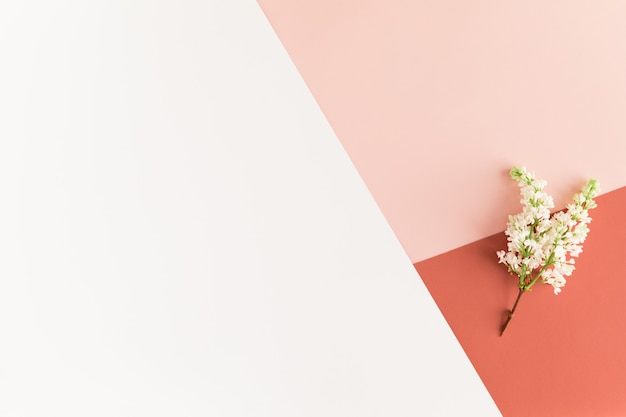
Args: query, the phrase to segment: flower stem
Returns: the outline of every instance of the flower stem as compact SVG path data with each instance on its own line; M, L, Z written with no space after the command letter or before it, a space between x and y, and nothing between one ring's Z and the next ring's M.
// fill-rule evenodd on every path
M506 322L504 324L501 329L500 336L503 334L512 318L513 318L515 311L520 300L521 296L525 291L524 288L519 288L519 292L515 302L512 309L510 310L509 311Z

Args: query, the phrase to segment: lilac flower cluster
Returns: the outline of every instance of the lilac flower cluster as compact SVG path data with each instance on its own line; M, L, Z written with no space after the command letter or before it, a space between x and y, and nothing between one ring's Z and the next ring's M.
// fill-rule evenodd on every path
M520 201L524 207L521 213L509 216L506 232L508 239L507 251L502 250L497 252L499 263L505 264L511 274L515 274L519 277L518 286L521 290L528 291L538 280L553 286L556 295L566 283L565 277L571 275L575 268L575 259L582 251L582 244L585 240L589 231L588 224L592 221L587 212L597 206L593 199L599 192L597 180L591 179L573 199L573 203L568 204L565 210L551 215L550 211L554 206L553 198L543 191L546 181L536 179L534 174L528 172L525 167L519 168L515 167L510 170L511 178L518 182L522 197Z

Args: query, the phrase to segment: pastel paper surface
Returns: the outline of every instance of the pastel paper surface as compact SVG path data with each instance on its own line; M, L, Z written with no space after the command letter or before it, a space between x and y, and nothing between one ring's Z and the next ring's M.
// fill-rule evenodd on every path
M255 1L69 1L23 0L0 2L0 115L0 417L110 417L114 416L187 417L349 417L459 415L468 408L488 417L500 414L336 138Z
M501 231L506 215L516 210L518 199L506 172L513 165L525 165L550 182L548 188L560 209L585 179L592 176L599 178L604 193L626 185L626 117L626 24L626 1L529 1L519 2L405 1L365 2L353 0L286 1L258 0L413 263Z

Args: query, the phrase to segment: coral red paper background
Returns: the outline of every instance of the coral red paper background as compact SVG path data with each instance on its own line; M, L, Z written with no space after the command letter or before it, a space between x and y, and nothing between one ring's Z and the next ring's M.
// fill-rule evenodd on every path
M517 294L515 280L497 260L495 251L506 248L506 235L500 233L424 261L415 264L416 268L489 391L504 417L587 417L626 416L626 310L623 305L626 291L626 186L597 198L598 207L589 213L593 219L583 252L576 263L576 269L559 295L554 295L550 285L537 285L522 297L515 316L503 336L499 338L499 330Z

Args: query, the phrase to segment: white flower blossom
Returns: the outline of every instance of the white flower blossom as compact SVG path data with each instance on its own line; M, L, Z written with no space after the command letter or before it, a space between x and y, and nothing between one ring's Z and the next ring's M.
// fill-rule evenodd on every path
M587 211L597 206L593 198L599 193L597 180L592 179L583 187L582 191L574 196L573 203L566 205L566 210L551 214L550 210L554 208L554 199L543 191L548 182L534 178L534 174L528 172L525 167L519 168L515 167L510 170L511 177L517 182L520 188L522 211L514 215L510 215L505 233L507 237L507 251L497 251L499 262L506 265L510 273L519 276L518 288L527 291L537 280L553 286L555 294L559 293L566 282L565 277L571 275L575 269L573 257L579 256L582 251L582 244L585 240L589 231L588 225L591 221Z

